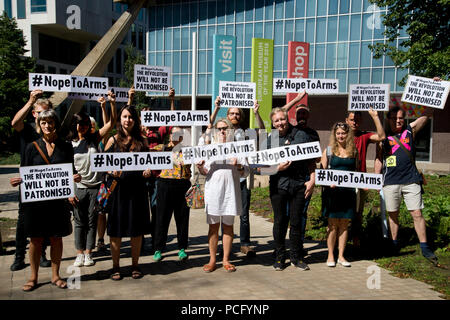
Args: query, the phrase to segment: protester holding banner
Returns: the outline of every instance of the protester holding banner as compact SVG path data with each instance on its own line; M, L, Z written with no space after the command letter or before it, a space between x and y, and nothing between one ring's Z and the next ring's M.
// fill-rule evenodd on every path
M289 161L281 163L277 165L277 173L270 176L269 188L271 201L274 213L274 220L273 233L275 248L275 262L273 266L277 271L285 269L285 239L289 223L290 225L290 231L289 235L290 243L290 263L301 270L309 270L309 266L303 261L301 251L303 244L301 240L301 233L302 225L301 218L305 203L305 199L311 195L314 188L314 184L313 179L308 180L307 177L312 175L314 178L315 160L300 160L298 161ZM297 129L289 123L287 113L281 108L278 107L273 109L270 115L273 127L278 130L279 136L279 146L300 144L310 142L309 136L303 131ZM267 148L277 147L271 145L273 132L267 141ZM286 214L286 209L289 204L289 215Z
M362 124L362 113L359 111L349 111L345 120L347 124L353 132L355 144L358 152L359 170L361 172L366 172L366 158L368 145L371 143L376 143L384 140L385 134L380 120L376 111L370 108L368 112L370 116L371 116L376 127L376 133L361 131L360 127ZM367 190L357 188L357 205L355 214L353 219L351 229L353 240L353 248L360 248L360 238L362 223L362 215L367 195Z
M337 263L345 267L351 267L351 263L346 260L344 256L345 249L348 236L348 227L350 220L354 217L356 206L356 194L354 188L338 187L334 185L330 187L324 187L322 194L322 215L328 219L327 236L328 255L327 262L327 266L332 267L336 266L334 254L336 239L338 239L338 256ZM354 141L353 132L347 123L338 122L332 126L329 145L323 153L320 165L324 168L348 171L357 171L358 167L358 152Z
M91 255L95 245L98 215L95 207L98 190L103 177L102 173L92 171L90 163L90 155L99 152L98 147L100 142L111 130L116 121L116 115L115 96L110 90L107 95L111 105L111 116L100 130L92 132L90 116L83 112L76 113L72 120L72 126L70 138L74 151L74 158L75 168L81 176L81 181L75 185L75 197L69 199L74 207L74 220L75 246L77 254L74 266L92 266L94 262ZM106 100L102 97L100 98L102 111L106 109Z
M390 227L393 245L398 251L399 209L403 197L407 208L413 218L415 230L419 239L422 255L434 264L438 266L438 261L436 256L428 246L426 232L426 224L421 211L424 207L421 190L423 182L422 175L418 172L415 161L415 148L414 139L416 135L426 124L432 113L433 108L428 108L425 114L414 121L407 125L405 119L405 111L399 107L394 107L388 112L387 117L386 134L387 138L383 142L383 165L384 183L383 192L385 197L386 209L389 215Z
M233 231L234 217L241 215L243 211L242 204L239 179L245 177L250 172L246 158L231 158L233 159L210 161L202 161L197 164L200 173L206 175L205 190L205 211L207 215L207 222L209 226L208 239L210 255L210 262L202 267L205 272L213 272L216 268L216 258L218 243L220 226L222 223L223 236L222 240L223 246L223 266L227 272L232 272L236 270L235 266L229 262L234 233ZM215 127L218 131L213 137L213 144L218 143L225 143L230 137L232 125L227 119L222 119L217 122Z
M28 144L40 138L40 136L37 131L39 127L37 123L37 117L41 112L53 108L51 103L48 99L40 98L44 91L36 89L30 92L30 96L27 102L15 115L11 123L12 126L16 132L18 132L20 140L21 159L23 159L25 155L25 149ZM10 271L17 271L26 267L24 260L25 258L27 241L24 230L24 216L22 208L22 203L19 196L19 206L15 242L16 243L15 258L13 263L10 267ZM45 251L47 246L49 243L49 239L45 239L42 248L42 253L40 261L40 267L51 267L51 262L46 257ZM32 123L25 122L25 119L31 110L34 121ZM12 178L11 185L14 187L18 185L20 178Z
M23 203L25 232L26 236L31 238L29 254L30 256L31 276L27 283L23 286L23 291L31 291L36 288L38 280L39 261L41 253L42 243L45 237L50 237L51 252L52 274L51 283L60 288L67 288L67 283L59 276L59 270L62 254L63 246L62 237L72 234L71 215L67 200L62 199ZM40 112L37 118L38 128L41 133L42 137L35 141L38 144L30 143L26 148L24 157L21 161L21 166L50 165L54 164L69 163L73 164L73 150L71 145L58 137L58 133L60 128L60 123L55 111L51 109ZM77 173L74 177L75 182L79 182L81 178Z
M185 251L188 245L189 214L190 210L186 202L185 195L191 185L190 180L191 174L190 165L183 165L182 153L180 149L172 154L174 164L173 169L163 169L157 179L158 190L157 195L157 209L155 235L155 255L160 254L164 250L166 245L169 225L173 213L176 223L178 247L179 250L178 255L179 260L184 260L188 257ZM179 136L184 130L179 127L172 127L170 137L170 142L165 146L164 151L168 151L172 150L182 141L183 137Z
M107 232L110 237L113 266L111 277L112 280L122 280L122 275L120 269L120 251L121 241L123 237L131 237L132 271L132 279L140 279L143 275L138 265L143 235L150 233L150 221L148 200L148 196L145 181L150 175L150 170L144 171L114 171L110 174L118 181L116 187L108 200L110 207L108 214L108 221ZM143 152L148 150L147 144L141 135L140 124L140 120L136 109L132 106L125 105L120 111L118 115L117 134L109 139L105 149L106 152Z

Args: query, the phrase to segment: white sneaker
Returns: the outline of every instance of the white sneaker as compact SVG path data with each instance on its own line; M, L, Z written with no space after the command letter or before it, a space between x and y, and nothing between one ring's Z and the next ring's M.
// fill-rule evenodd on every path
M337 263L340 264L345 267L351 267L351 263L347 261L340 261L338 258Z
M94 260L92 259L91 254L85 254L84 259L84 266L91 266L95 264Z
M83 266L84 262L84 254L77 254L76 261L75 259L74 266L79 267Z

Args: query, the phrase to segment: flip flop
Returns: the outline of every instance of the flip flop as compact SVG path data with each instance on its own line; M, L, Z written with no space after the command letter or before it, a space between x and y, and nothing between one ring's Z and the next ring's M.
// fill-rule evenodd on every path
M113 268L112 274L110 275L110 279L114 280L115 281L123 280L121 279L123 278L120 272L120 268Z
M131 272L131 277L134 279L139 279L143 277L143 274L141 270L137 267L133 267L132 274Z
M61 289L66 289L67 287L67 283L63 280L60 278L59 278L55 281L53 281L51 282L53 286L55 286Z
M236 271L236 267L232 264L225 264L227 265L223 265L223 268L228 272L234 272Z
M206 264L203 267L203 271L209 273L214 271L215 269L216 271L216 266L215 264L211 266L212 265Z
M23 287L23 291L26 292L30 292L36 289L37 287L37 281L34 280L34 281L31 280L27 282Z

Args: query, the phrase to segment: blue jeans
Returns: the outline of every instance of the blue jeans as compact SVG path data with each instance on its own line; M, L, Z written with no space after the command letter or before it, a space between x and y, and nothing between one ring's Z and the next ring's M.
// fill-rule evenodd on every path
M251 190L248 189L246 179L240 183L241 190L242 206L242 213L240 217L240 242L241 246L250 246L250 230L249 213L251 194Z

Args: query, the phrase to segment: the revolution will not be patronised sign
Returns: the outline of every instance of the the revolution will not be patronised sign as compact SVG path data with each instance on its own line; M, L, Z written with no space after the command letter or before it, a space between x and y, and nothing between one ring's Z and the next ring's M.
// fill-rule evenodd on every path
M44 91L63 92L93 93L102 93L106 94L108 91L108 78L96 77L90 77L70 75L49 74L35 73L29 73L29 90L31 91L36 89L40 89Z
M309 94L330 94L339 92L339 79L321 79L299 78L292 78L288 79L284 78L273 78L273 93L288 93L305 91Z
M258 164L272 165L279 164L284 162L291 161L304 160L314 158L320 158L322 154L321 152L320 143L316 141L307 143L290 145L263 150L257 152L249 158L249 163L257 165Z
M125 152L111 153L96 153L90 155L90 163L92 171L96 172L117 171L140 171L149 169L154 170L173 169L172 156L172 152Z
M230 108L234 107L241 108L253 108L255 99L256 91L256 84L252 82L245 82L223 81L219 81L219 96L221 100L221 107L226 107Z
M171 68L165 66L161 67L157 66L135 65L134 68L134 87L136 91L157 92L169 92L170 88L171 81Z
M183 160L185 164L189 164L196 163L202 160L209 161L221 160L225 160L231 158L248 157L252 155L256 151L255 140L245 140L243 141L236 141L224 143L216 144L211 144L202 146L186 147L182 148Z
M348 111L367 111L371 107L377 111L389 111L390 91L390 84L351 84L349 88Z
M410 75L409 76L405 88L402 95L401 101L407 103L441 109L443 109L445 105L449 93L450 87L450 81L435 81L432 79Z
M334 185L338 187L359 188L375 189L378 190L382 189L383 183L383 178L382 174L374 174L358 172L337 170L325 169L315 169L315 181L316 185L322 185L329 186Z
M60 164L36 166L19 167L20 178L22 179L21 190L21 199L22 203L47 200L66 199L70 197L74 197L74 188L72 164L67 163L65 164Z
M108 94L106 93L69 93L68 98L71 99L75 99L89 101L97 101L98 98L102 96L106 99L108 98ZM128 102L128 93L129 89L127 88L115 87L110 87L109 90L114 94L116 98L116 102Z
M183 111L141 111L141 117L142 125L147 127L164 126L207 126L209 123L209 111L205 110L187 110Z

